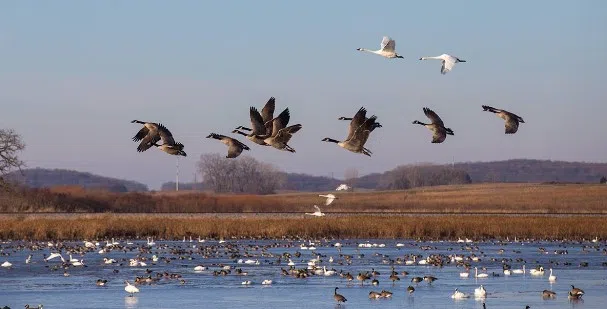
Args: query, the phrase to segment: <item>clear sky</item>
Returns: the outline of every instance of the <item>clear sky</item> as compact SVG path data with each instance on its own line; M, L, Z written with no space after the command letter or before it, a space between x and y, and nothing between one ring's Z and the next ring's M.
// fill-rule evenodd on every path
M143 182L156 189L164 182L174 180L176 158L154 149L139 154L131 139L141 126L129 122L134 119L164 123L185 147L188 157L179 160L182 180L191 182L200 153L227 151L224 144L204 137L211 132L229 134L237 125L249 125L248 106L262 107L270 96L276 96L277 113L289 106L292 124L301 123L304 128L289 142L298 152L294 154L256 145L239 135L240 139L252 148L247 154L287 171L343 177L344 170L355 166L361 174L386 171L400 164L421 162L484 161L520 158L605 162L607 158L606 125L604 118L607 111L604 70L607 65L607 1L333 1L0 1L0 126L17 129L28 146L23 155L28 167L67 168ZM350 152L320 140L325 137L344 139L349 122L336 120L340 116L352 116L362 105L384 125L373 133L366 147L373 151L373 158ZM421 109L426 106L435 110L455 133L442 144L431 144L431 131L410 122L427 121ZM483 103L514 112L525 119L516 135L505 135L502 120L480 108ZM396 50L406 59L389 59L355 50L359 47L377 49L384 34L396 39ZM439 60L418 61L421 56L434 56L447 52L468 61L456 65L452 72L441 76Z

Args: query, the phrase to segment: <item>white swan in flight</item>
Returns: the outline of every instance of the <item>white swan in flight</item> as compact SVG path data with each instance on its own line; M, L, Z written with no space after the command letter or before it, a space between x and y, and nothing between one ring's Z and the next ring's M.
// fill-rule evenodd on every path
M452 56L448 54L442 54L442 55L434 57L421 57L419 60L435 59L442 60L441 74L445 74L453 69L454 65L458 62L466 62L466 60L459 59L458 57Z
M395 41L389 37L388 36L384 36L381 43L380 48L379 50L371 50L363 48L357 48L358 51L363 51L372 53L388 58L404 58L403 56L399 55L395 52Z
M314 205L314 208L317 210L313 213L304 213L307 215L316 216L320 217L321 216L325 216L325 213L322 213L320 208L316 205Z
M327 206L331 204L335 199L339 199L339 198L332 194L327 194L325 195L321 194L318 196L323 197L327 198L326 199L325 205Z

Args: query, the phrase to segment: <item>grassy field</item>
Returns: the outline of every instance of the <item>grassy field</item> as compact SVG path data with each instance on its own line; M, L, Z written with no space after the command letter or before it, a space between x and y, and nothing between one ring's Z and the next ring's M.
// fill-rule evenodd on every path
M319 205L325 213L344 212L455 213L527 213L546 214L607 213L607 186L598 184L501 184L481 184L426 187L400 191L332 192L340 198L331 205L324 207L324 198L317 196L322 192L312 193L287 193L271 195L249 195L217 194L193 191L134 193L112 193L105 191L88 191L72 187L63 187L40 191L25 191L12 197L7 195L0 196L0 212L95 212L164 213L269 212L312 212L314 203Z
M279 238L283 237L296 238L384 238L443 239L450 240L467 237L472 239L516 237L521 238L550 239L589 239L597 237L607 238L607 216L552 216L470 215L372 216L374 215L310 217L302 215L282 217L278 216L249 217L239 218L200 216L187 217L183 215L138 215L98 214L96 215L65 215L48 217L32 215L0 215L0 239L59 240L106 239L113 237L134 239L153 236L157 239L181 239L185 236L208 238L226 238L235 237L258 238Z

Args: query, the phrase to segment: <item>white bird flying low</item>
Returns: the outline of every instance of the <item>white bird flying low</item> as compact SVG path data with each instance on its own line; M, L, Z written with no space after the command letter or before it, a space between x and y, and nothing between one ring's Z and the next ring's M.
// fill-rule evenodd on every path
M339 198L332 194L327 194L325 195L321 194L318 196L323 197L327 198L326 199L325 205L327 206L331 204L335 199L339 199Z
M321 216L325 216L325 213L322 213L320 208L316 205L314 205L314 208L317 210L313 213L304 213L307 215L316 216L320 217Z
M399 55L395 52L395 40L394 40L387 36L384 36L381 43L380 48L379 50L371 50L363 48L357 48L358 51L361 51L373 53L387 58L404 58L403 56Z
M442 60L441 74L445 74L453 69L454 65L459 62L466 62L466 60L459 59L458 57L452 56L448 54L442 54L442 55L434 57L422 57L418 60L422 60L435 59Z

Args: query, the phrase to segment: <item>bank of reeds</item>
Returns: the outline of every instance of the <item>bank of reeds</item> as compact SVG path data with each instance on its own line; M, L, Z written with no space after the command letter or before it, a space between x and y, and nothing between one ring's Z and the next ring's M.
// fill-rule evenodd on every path
M278 217L274 216L233 218L223 217L191 217L164 215L153 216L137 215L128 216L116 214L104 214L87 216L69 215L58 217L46 217L22 215L18 216L13 215L0 217L0 239L58 240L108 239L112 237L134 239L152 236L158 239L180 239L186 236L209 238L226 238L235 237L258 238L279 238L283 237L296 238L344 238L359 239L363 238L452 239L468 237L475 239L509 237L545 239L588 239L597 237L607 238L607 217L577 216L573 217L528 216L452 215L426 216L374 216L370 215L350 216L329 216L320 218L303 216Z
M343 192L332 192L340 197L331 205L323 208L323 212L365 212L372 211L401 212L439 212L472 213L484 212L499 213L607 213L607 186L598 184L474 184L446 186L427 187L401 191L374 191L347 193ZM77 187L64 187L51 189L21 189L0 193L0 212L106 212L195 213L218 212L310 212L314 203L322 207L324 199L316 193L298 193L267 195L238 195L195 192L113 193L105 191L87 191Z

